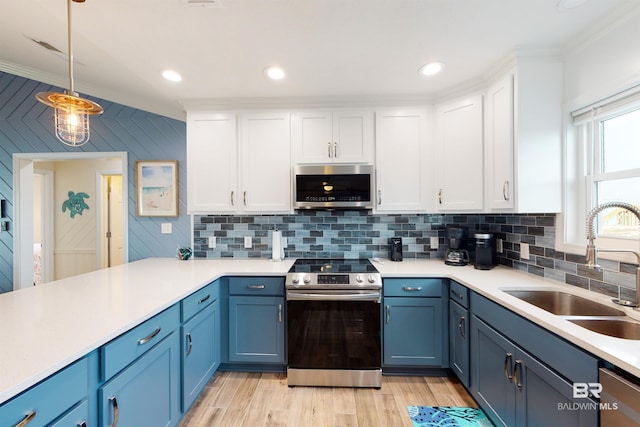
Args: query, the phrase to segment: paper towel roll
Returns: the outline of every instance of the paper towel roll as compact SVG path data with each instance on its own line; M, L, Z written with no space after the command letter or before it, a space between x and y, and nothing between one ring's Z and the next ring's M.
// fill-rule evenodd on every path
M276 261L280 261L284 259L284 250L282 242L282 233L278 230L274 230L272 234L272 260Z

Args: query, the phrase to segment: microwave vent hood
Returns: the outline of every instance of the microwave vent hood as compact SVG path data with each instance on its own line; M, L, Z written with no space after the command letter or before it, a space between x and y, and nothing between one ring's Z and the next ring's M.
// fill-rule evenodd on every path
M322 165L296 165L293 170L293 205L294 209L333 210L373 209L375 191L374 166L369 164L326 164Z

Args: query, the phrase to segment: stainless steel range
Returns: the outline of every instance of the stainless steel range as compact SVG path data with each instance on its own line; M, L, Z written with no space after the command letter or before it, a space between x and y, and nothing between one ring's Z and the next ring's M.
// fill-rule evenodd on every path
M296 261L288 273L286 279L287 313L288 385L364 387L382 387L381 354L380 307L382 282L380 274L368 260L321 259L302 259Z

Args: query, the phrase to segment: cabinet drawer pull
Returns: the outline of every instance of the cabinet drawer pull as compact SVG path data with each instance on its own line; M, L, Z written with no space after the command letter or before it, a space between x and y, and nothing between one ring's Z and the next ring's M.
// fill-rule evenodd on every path
M36 416L36 412L35 410L30 412L23 418L24 419L14 426L16 427L23 427L25 426L33 420Z
M417 287L403 286L403 290L409 292L417 292L422 290L422 287Z
M334 142L333 145L333 157L336 158L338 157L337 152L337 142Z
M283 319L282 314L282 310L283 306L282 304L278 304L278 323L282 323Z
M235 197L234 191L231 191L230 196L230 200L231 206L235 206L235 199L234 195Z
M460 335L463 337L461 338L465 338L465 327L464 329L465 317L461 315L459 323L459 327Z
M386 308L386 324L390 324L390 305L387 305Z
M514 378L511 374L512 371L511 366L509 366L512 359L512 354L510 353L506 353L504 363L504 373L507 380L511 381Z
M247 191L244 191L243 194L243 200L244 206L247 206Z
M82 421L76 425L78 426L76 427L87 427L87 425L86 421Z
M116 396L109 397L109 401L113 407L113 422L112 427L117 427L119 415L119 410L117 401Z
M520 381L518 375L518 368L520 368L520 376L522 376L522 361L520 360L516 360L515 362L513 378L514 379L514 383L518 389L522 389L523 385Z
M331 143L329 140L328 145L328 157L331 158L332 156Z
M151 334L143 338L138 341L138 345L142 345L145 344L151 340L159 334L161 330L161 327L157 327Z
M439 205L442 205L442 194L443 190L441 189L439 189L438 196L438 201Z
M250 289L265 289L265 285L248 285L246 286Z
M454 290L451 290L451 294L456 297L460 299L464 299L462 298L464 297L462 293L459 293Z
M378 190L378 205L381 205L382 203L382 191L380 190Z
M186 333L186 337L188 344L187 350L186 352L186 356L189 356L192 350L192 338L190 333Z
M209 299L210 299L211 296L212 295L208 294L197 302L199 303L197 304L201 304L203 303Z

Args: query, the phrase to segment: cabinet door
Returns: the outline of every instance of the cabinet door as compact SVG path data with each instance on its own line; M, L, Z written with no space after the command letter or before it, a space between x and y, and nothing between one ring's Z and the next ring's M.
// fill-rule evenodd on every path
M517 426L553 426L580 427L596 427L598 423L598 404L590 398L573 398L573 385L525 352L519 350L516 360L514 381L516 385L517 413ZM579 410L575 410L576 407L583 407Z
M338 163L356 163L371 162L373 154L373 120L371 112L356 110L339 110L332 113L333 154L332 161Z
M490 87L487 93L486 116L486 172L488 205L489 209L509 209L514 208L515 183L514 178L514 75L510 73Z
M229 360L237 362L278 363L285 363L284 326L284 298L264 296L259 297L229 296Z
M384 365L411 366L431 366L438 367L443 365L443 348L442 331L445 326L442 322L442 303L441 298L398 298L393 297L384 299L384 311L383 315L384 323L384 340L383 361Z
M328 163L332 161L333 157L333 131L332 114L328 111L311 111L295 113L294 118L293 134L296 154L295 157L297 163Z
M516 349L513 344L476 317L472 315L471 324L471 343L470 352L472 356L471 379L471 393L495 425L512 427L516 425L516 413L515 386L513 380L513 371L516 355Z
M193 112L187 114L187 200L189 213L207 213L211 212L228 213L234 212L238 203L237 184L237 139L236 120L235 115Z
M291 156L290 133L290 117L288 113L255 113L242 116L240 129L241 137L241 184L242 192L240 196L241 208L242 212L291 212Z
M86 427L92 423L87 421L89 418L89 405L87 400L83 400L82 402L68 412L62 417L48 427L67 427L71 426L78 427Z
M179 337L177 333L173 333L142 356L138 360L114 377L99 389L100 415L100 425L104 427L113 426L117 416L118 426L176 426L180 417L179 381L180 365Z
M378 196L376 211L381 212L423 212L428 208L427 201L426 163L424 157L427 151L427 112L422 110L389 110L376 112L376 176Z
M464 308L453 300L450 300L449 305L450 323L449 327L450 361L450 367L465 387L469 388L469 323L468 310Z
M220 362L219 301L215 301L182 326L182 408L183 412L187 411L212 376Z
M483 200L484 184L483 175L484 171L483 162L483 100L481 95L476 95L439 106L437 110L436 123L436 137L437 153L435 166L438 171L437 176L437 206L440 211L454 211L479 210L483 208Z

